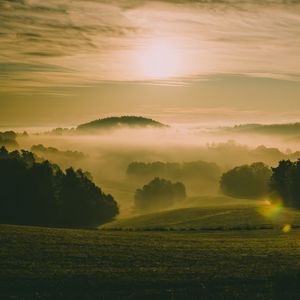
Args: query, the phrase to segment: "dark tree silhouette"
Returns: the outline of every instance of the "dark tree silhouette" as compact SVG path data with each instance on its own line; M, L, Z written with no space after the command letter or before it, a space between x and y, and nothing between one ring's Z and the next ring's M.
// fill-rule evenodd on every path
M151 181L148 184L144 185L142 189L137 189L135 195L135 205L137 210L142 211L151 211L168 208L177 202L186 198L186 190L184 185L179 182L173 183L170 181L156 177Z
M118 212L115 202L111 195L106 195L92 182L88 173L84 173L82 170L74 171L72 167L66 170L66 174L63 179L62 182L61 196L62 210L63 215L65 216L62 221L65 225L76 224L83 225L87 223L91 225L97 225L100 223L105 223L111 220L112 216L115 216Z
M0 150L0 223L21 224L47 226L64 226L68 227L77 226L95 226L112 220L118 213L118 206L112 196L104 194L99 187L94 184L89 174L79 170L67 169L65 173L56 165L46 161L40 163L36 162L33 153L26 151L14 151L9 153L3 146Z
M168 127L168 126L161 123L152 119L142 117L138 116L122 116L118 117L109 117L92 121L84 124L79 125L76 129L76 130L80 132L87 131L91 131L107 129L120 128L125 126L126 127L155 127L159 128Z
M17 134L13 131L7 131L5 132L0 132L0 146L17 146L18 144L16 140L17 136Z
M276 168L272 168L272 174L270 182L271 199L274 201L278 201L278 200L282 201L285 206L300 209L300 159L296 160L298 161L292 162L289 160L284 160L280 161L278 166Z
M256 199L261 198L267 195L269 191L269 184L270 178L272 173L270 168L263 163L260 162L249 165L245 165L237 167L223 174L220 181L220 186L221 190L224 194L232 197L241 198L245 198Z
M79 160L83 159L87 157L84 153L77 151L71 151L69 150L65 151L61 151L53 147L46 147L41 144L37 144L39 145L33 145L30 150L31 151L36 154L40 156L45 157L50 160L57 158L68 159L74 159Z

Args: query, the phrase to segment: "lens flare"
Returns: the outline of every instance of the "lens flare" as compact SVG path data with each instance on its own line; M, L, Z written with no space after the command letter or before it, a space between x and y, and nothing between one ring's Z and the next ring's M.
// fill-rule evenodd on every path
M290 232L292 228L291 224L286 224L282 229L283 232L286 233Z
M271 203L268 199L266 202L266 205L259 208L259 212L265 217L272 220L275 220L281 217L284 210L283 206L282 201L278 201L274 203Z

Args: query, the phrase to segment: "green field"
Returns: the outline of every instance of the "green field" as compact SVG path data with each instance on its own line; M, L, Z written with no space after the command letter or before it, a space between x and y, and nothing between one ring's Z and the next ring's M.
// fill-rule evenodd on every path
M100 227L104 229L125 230L213 230L256 229L281 228L288 224L292 225L296 227L300 226L300 212L295 210L284 208L279 206L262 204L263 203L255 204L234 204L230 203L226 205L207 206L177 209L127 218L121 218L115 221Z
M296 229L284 234L281 230L268 230L180 231L176 232L158 231L116 231L55 229L0 225L0 299L7 299L212 299L299 299L300 295L299 283L300 277L300 231Z

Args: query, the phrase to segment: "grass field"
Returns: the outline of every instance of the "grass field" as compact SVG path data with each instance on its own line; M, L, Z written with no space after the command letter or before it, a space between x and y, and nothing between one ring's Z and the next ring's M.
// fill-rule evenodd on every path
M220 231L181 231L175 232L78 230L39 228L18 226L0 225L0 299L7 299L300 299L300 231L296 229L286 233L279 230L258 230L238 231L234 230Z
M126 230L205 230L250 229L283 228L287 223L296 227L300 226L300 212L295 210L289 209L276 205L269 205L260 203L256 204L249 204L249 201L244 204L239 203L237 205L230 202L226 205L217 205L197 207L177 209L127 218L121 218L115 221L102 226L103 229Z

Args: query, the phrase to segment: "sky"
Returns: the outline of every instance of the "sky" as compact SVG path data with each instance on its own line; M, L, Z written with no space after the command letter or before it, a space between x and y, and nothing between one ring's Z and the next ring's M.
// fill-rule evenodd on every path
M114 115L144 115L167 123L210 124L217 125L256 122L267 123L300 121L300 0L173 0L157 1L135 0L124 1L86 0L42 0L0 0L0 126L71 126L97 118Z

